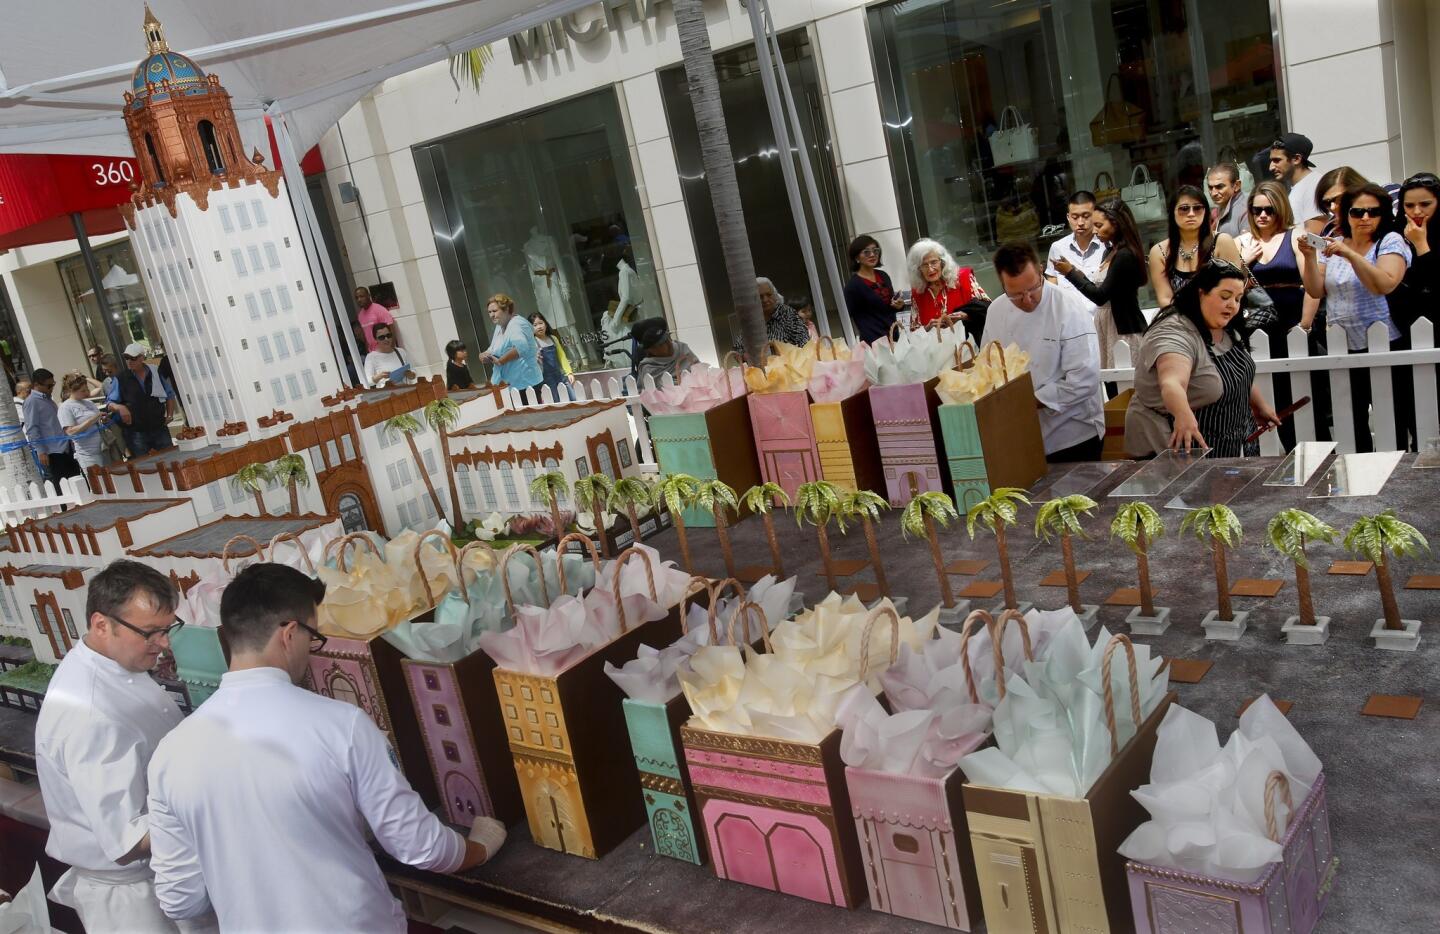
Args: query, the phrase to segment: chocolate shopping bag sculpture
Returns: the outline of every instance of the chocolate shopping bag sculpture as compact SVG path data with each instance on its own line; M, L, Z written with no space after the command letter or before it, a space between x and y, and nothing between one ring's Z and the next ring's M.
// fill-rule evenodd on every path
M763 367L745 367L745 377L749 392L746 396L762 480L779 484L792 500L802 484L820 479L819 460L810 412L810 399L806 389L815 359L808 349L772 341L768 345L772 353Z
M197 707L218 689L221 678L229 666L219 638L219 601L225 587L233 577L230 562L232 558L231 547L240 542L251 544L255 561L266 561L265 550L257 540L248 535L240 534L229 539L221 549L221 571L217 574L203 578L190 585L185 592L186 608L177 611L185 614L189 624L170 635L171 651L175 661L177 676L185 686L192 709Z
M952 395L945 388L951 374L942 374L938 391L945 403L937 407L949 476L954 486L956 504L962 511L988 497L994 488L1011 487L1026 489L1048 471L1035 401L1033 383L1028 372L1012 377L1006 365L1005 352L996 342L989 343L979 361L963 361L964 346L957 354L957 370L966 370L965 376L984 374L987 378L972 382L972 389Z
M817 356L809 389L813 401L809 407L814 433L821 477L849 491L884 489L884 477L864 367L864 343L852 349L835 343L830 337L823 337L813 344ZM823 352L828 344L829 358Z
M885 482L885 494L893 507L902 507L921 492L948 492L950 485L948 473L941 466L940 425L938 410L941 401L936 393L938 367L925 363L913 365L914 357L933 355L933 349L927 331L915 332L916 337L905 331L896 339L893 327L891 346L894 358L902 361L892 372L883 363L875 367L881 374L896 373L894 382L878 377L868 389ZM875 347L871 354L883 354L882 347ZM925 377L919 381L911 378L917 374Z

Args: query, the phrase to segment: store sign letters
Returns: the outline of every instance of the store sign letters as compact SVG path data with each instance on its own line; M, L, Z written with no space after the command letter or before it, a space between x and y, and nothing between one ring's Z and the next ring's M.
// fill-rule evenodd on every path
M570 41L581 43L594 41L606 31L619 31L621 27L621 14L625 11L636 24L657 17L659 5L667 0L602 0L598 5L601 9L600 14L583 25L579 22L575 13L551 21L511 36L509 40L513 56L517 63L533 62L568 48Z

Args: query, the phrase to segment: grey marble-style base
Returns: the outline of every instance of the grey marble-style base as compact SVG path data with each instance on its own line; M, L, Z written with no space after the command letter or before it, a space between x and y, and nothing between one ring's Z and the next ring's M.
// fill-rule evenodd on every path
M970 599L958 599L953 607L939 606L939 612L938 625L956 632L960 631L972 608Z
M903 617L908 615L907 611L908 607L908 596L890 597L890 601L894 606L898 615ZM873 609L881 604L884 599L883 597L868 604L869 608Z
M1202 620L1202 627L1205 631L1207 640L1237 642L1246 630L1249 611L1235 611L1233 620L1220 620L1218 610L1209 612Z
M1281 630L1286 636L1286 645L1322 645L1328 640L1331 618L1327 616L1316 617L1315 625L1306 625L1301 623L1298 614L1287 618Z
M1390 630L1385 628L1385 621L1382 617L1376 621L1370 633L1377 649L1412 652L1417 649L1421 638L1419 632L1421 624L1419 620L1401 620L1404 630Z
M988 609L989 611L998 621L999 616L1007 609L1003 601ZM1023 615L1035 607L1033 602L1027 601L1019 601L1017 606L1018 612Z
M1142 616L1142 607L1136 606L1127 614L1126 621L1130 627L1132 634L1138 635L1157 636L1162 635L1169 629L1171 611L1170 607L1155 607L1155 616Z

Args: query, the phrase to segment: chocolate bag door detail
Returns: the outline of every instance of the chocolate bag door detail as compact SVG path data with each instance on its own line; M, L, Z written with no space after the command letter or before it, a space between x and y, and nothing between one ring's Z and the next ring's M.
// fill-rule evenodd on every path
M864 390L840 402L811 403L810 409L815 435L821 477L850 491L884 489L884 479L869 393Z
M935 390L937 379L925 383L869 387L869 392L876 436L882 461L886 493L892 507L903 507L920 492L948 492L949 478L941 469L938 439L941 430L938 416L939 398Z
M957 508L964 512L977 503L989 497L991 493L980 432L973 405L943 404L938 410L946 453L947 464L954 489Z
M678 728L691 714L684 695L670 699L666 706L626 697L623 703L629 737L639 775L640 790L647 810L653 841L657 854L700 865L704 862L703 847L693 820L696 809L680 750Z
M778 483L793 501L800 485L820 478L820 469L808 394L802 391L764 394L751 394L746 397L755 438L761 476L764 481Z

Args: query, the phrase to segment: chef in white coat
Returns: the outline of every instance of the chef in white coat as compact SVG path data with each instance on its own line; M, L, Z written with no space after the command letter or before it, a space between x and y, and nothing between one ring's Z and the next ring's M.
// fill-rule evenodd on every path
M93 577L87 590L87 633L63 657L49 684L35 733L37 770L50 827L46 853L71 867L52 890L49 898L75 909L89 932L175 932L177 928L160 909L152 885L146 771L158 743L180 723L183 716L169 694L147 674L169 646L169 635L181 625L174 612L178 597L173 583L164 575L136 562L120 559Z
M1044 278L1037 255L1028 243L1009 243L998 249L993 262L1005 293L994 300L988 310L984 335L986 342L996 341L1003 347L1013 343L1027 353L1047 462L1056 463L1100 460L1105 430L1104 405L1101 390L1099 347L1094 318L1094 306L1077 293L1064 291Z
M325 585L287 566L264 563L247 566L225 589L220 604L221 628L230 650L230 666L217 691L161 744L150 764L152 859L157 897L167 916L183 920L213 908L223 930L242 932L406 932L404 910L391 894L366 838L367 829L387 852L403 863L439 872L460 872L484 862L505 840L504 826L490 818L478 817L467 839L430 813L402 775L386 738L360 708L299 688L312 650L326 641L316 630L316 613Z

